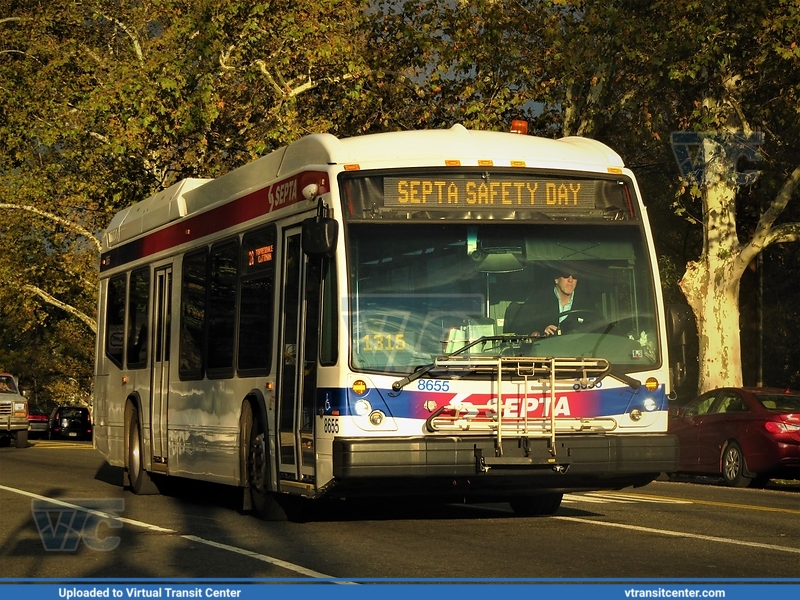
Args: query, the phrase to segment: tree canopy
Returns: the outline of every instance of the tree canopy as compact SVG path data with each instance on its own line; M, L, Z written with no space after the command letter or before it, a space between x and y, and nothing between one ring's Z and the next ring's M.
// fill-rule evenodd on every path
M797 268L778 245L796 240L798 164L800 49L796 40L800 11L796 1L664 0L644 4L627 0L501 0L415 2L396 0L270 2L219 0L152 0L128 5L104 0L47 4L29 0L0 0L0 301L0 366L42 382L43 395L65 394L54 382L74 381L70 393L86 396L90 390L97 269L97 235L117 211L185 177L215 177L309 133L326 131L342 136L390 130L449 126L457 122L473 128L507 129L511 118L526 118L540 136L585 135L610 143L636 171L651 211L660 219L655 231L668 297L678 297L678 280L698 319L701 347L700 387L741 380L739 286L764 248L773 268ZM670 144L672 132L702 133L704 154L693 155L703 166L704 179L682 178ZM759 163L744 164L722 134L763 132ZM757 181L741 185L735 178L735 169L760 171ZM800 374L786 368L775 385L800 385ZM781 287L781 300L798 291ZM764 298L774 297L768 282Z

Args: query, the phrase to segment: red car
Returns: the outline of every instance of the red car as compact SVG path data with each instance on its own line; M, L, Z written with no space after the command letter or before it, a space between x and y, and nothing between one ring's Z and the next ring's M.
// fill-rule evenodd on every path
M671 414L669 422L669 432L678 436L680 449L679 472L710 475L721 475L727 485L738 487L764 484L772 477L800 478L800 392L765 388L720 388L705 393Z
M29 425L28 434L30 439L48 436L49 428L49 418L47 414L33 405L29 405L28 420Z

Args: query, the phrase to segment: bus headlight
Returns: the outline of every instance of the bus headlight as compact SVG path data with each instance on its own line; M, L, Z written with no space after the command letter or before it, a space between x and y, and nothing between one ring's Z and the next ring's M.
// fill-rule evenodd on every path
M630 413L630 417L632 421L637 422L642 419L642 414L640 410L638 409L632 409Z
M657 409L657 405L656 401L652 398L649 398L649 397L644 399L643 403L643 407L646 411L651 412Z
M366 399L360 399L354 403L354 407L355 413L359 416L364 416L370 413L372 409L371 404Z
M374 410L376 411L371 412L369 416L369 420L372 425L376 427L380 426L384 422L385 416L383 412L379 410Z

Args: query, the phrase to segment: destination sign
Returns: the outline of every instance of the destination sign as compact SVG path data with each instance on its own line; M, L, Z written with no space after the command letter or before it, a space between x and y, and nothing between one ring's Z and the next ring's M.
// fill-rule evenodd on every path
M529 209L534 208L541 210L554 209L594 209L598 182L586 179L536 178L517 177L494 174L488 179L476 174L475 176L452 177L433 176L429 177L385 177L384 182L384 206L394 208L442 210L452 209L471 210L507 208Z
M273 260L274 248L273 244L268 245L248 250L248 266L260 265L263 263L270 262Z
M275 232L273 227L268 226L259 230L248 232L244 237L242 243L242 257L241 270L242 276L266 272L271 272L274 267L273 263L275 256Z

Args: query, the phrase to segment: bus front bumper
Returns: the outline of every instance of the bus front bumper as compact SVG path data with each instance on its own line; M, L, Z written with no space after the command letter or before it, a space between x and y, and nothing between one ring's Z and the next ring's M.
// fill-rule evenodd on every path
M532 487L551 490L574 491L596 489L609 489L649 483L662 472L674 472L678 465L678 442L675 436L668 434L643 435L562 435L557 438L554 453L549 447L549 439L505 439L501 456L496 450L494 437L438 436L391 439L360 438L352 439L336 438L333 445L333 475L338 487L369 487L403 481L403 487L412 483L424 493L425 488L443 485L475 492L495 490L516 493Z

